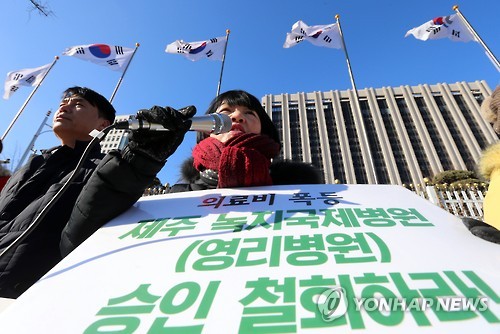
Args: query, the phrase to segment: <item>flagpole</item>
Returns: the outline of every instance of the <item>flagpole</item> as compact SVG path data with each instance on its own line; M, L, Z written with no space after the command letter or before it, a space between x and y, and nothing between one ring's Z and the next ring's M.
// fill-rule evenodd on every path
M217 89L217 92L216 96L218 96L220 92L220 89L222 80L225 58L230 31L228 28L226 31L226 41L222 58L222 62L220 76Z
M457 15L460 17L467 27L469 31L473 34L476 39L482 46L485 50L486 53L489 57L496 67L499 72L500 70L500 64L498 60L492 52L481 38L476 32L471 25L459 10L459 5L455 5L451 8L456 11Z
M11 129L12 127L26 107L30 100L38 89L47 75L55 64L59 58L57 55L47 71L45 73L38 84L37 84L24 103L9 125L7 129L2 136L0 140L3 141Z
M343 49L345 54L348 70L354 93L355 97L355 103L361 117L360 120L361 122L363 138L366 143L368 155L368 163L370 166L372 171L375 184L378 184L377 176L375 170L368 139L363 123L363 119L360 106L358 93L353 75L349 58L342 31L340 21L340 15L336 13L335 18L337 21Z
M42 132L43 127L47 124L48 126L47 121L51 113L50 109L46 114L46 115L39 127L28 146L23 155L19 161L17 166L14 170L14 172L18 170L23 164L30 151L32 151L36 140ZM49 131L51 130L46 130Z
M117 92L125 75L128 68L137 50L140 45L141 44L137 43L135 44L135 48L119 80L109 100L110 103L112 103Z

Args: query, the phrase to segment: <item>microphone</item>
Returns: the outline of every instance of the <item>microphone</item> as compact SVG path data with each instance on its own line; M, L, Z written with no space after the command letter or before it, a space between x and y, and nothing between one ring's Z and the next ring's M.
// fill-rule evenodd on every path
M204 132L210 134L217 134L229 132L232 126L232 120L228 115L215 113L207 115L190 118L191 123L190 130ZM165 128L160 124L151 123L145 120L138 119L134 116L130 116L128 120L115 123L115 129L137 130L142 129L154 131L171 131Z

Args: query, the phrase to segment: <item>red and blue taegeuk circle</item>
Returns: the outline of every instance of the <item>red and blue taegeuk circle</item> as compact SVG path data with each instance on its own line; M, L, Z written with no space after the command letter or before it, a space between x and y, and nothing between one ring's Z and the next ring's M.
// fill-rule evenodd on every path
M98 58L106 58L110 56L111 54L111 47L110 49L109 45L101 44L94 44L90 46L89 45L89 50L93 56L94 56Z
M205 42L203 42L199 47L189 50L189 53L192 54L197 54L203 51L206 47L207 43Z

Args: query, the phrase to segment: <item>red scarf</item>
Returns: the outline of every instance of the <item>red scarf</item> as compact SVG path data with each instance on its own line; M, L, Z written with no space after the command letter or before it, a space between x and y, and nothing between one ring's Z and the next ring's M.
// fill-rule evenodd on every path
M231 138L225 144L216 139L211 137L206 138L196 145L193 151L194 167L199 171L210 169L218 171L218 188L242 187L272 185L272 180L269 173L269 169L272 158L279 154L280 145L266 135L261 135L245 133Z

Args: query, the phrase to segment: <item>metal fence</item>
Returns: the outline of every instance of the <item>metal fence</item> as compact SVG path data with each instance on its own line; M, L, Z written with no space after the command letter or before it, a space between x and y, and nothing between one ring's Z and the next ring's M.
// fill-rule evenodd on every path
M485 183L480 184L468 184L455 186L444 184L407 186L405 187L434 204L459 217L471 217L482 221L484 216L483 209L483 202L489 185Z
M145 190L142 196L144 197L147 196L151 196L164 194L168 193L168 188L165 186L155 186L157 187L149 188L145 189Z

